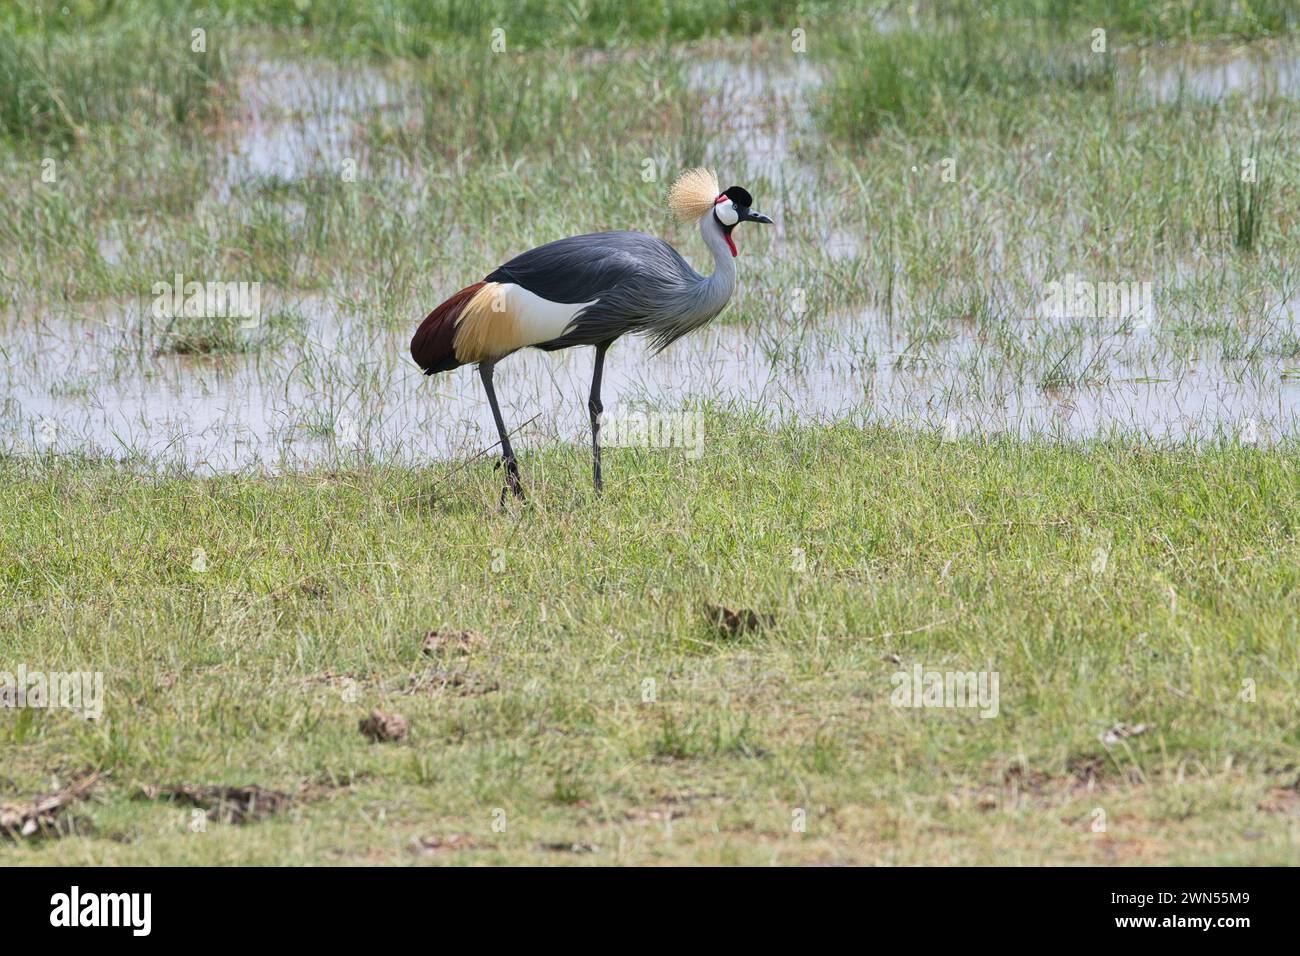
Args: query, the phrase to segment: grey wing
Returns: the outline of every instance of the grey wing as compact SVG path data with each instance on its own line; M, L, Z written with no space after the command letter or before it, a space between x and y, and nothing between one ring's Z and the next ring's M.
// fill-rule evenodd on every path
M673 248L661 240L638 232L623 231L581 235L560 240L526 251L490 273L484 281L514 283L549 301L567 303L596 302L576 316L573 328L561 338L538 347L549 349L608 341L624 333L640 331L651 313L672 301L700 278Z

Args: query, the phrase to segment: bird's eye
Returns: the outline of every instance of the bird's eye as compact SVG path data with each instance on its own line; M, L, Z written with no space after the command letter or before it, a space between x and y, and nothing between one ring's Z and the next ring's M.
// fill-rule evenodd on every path
M735 225L739 220L739 216L732 201L729 199L718 204L715 208L715 213L722 224L728 226Z

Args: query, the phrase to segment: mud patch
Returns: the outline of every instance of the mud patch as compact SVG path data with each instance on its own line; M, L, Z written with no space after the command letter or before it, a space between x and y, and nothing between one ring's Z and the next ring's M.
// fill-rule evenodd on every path
M668 806L666 807L652 807L644 808L638 807L627 810L623 815L623 820L632 823L664 823L686 817L685 811L677 807Z
M554 842L546 842L539 844L539 848L549 852L579 854L595 854L600 852L600 845L586 842L572 842L556 841Z
M445 853L469 850L486 850L495 849L495 845L466 834L453 833L451 834L435 834L413 839L408 848L411 853L418 856L435 856Z
M349 674L340 674L328 670L318 674L305 676L301 678L299 682L303 689L325 688L341 692L354 691L365 685L366 681Z
M98 772L84 775L56 791L38 797L30 804L0 805L0 836L16 842L21 840L68 836L88 832L89 826L66 812L70 807L86 798L100 779Z
M397 713L389 713L373 709L370 715L359 722L359 732L373 742L400 742L406 739L409 733L409 722L404 715Z
M141 788L139 799L190 806L203 810L210 821L241 825L252 822L259 822L282 811L292 804L294 797L284 792L271 790L255 785L236 787L210 785L146 786Z
M1142 779L1134 773L1117 773L1112 762L1102 755L1082 754L1070 758L1066 763L1066 773L1062 775L1029 768L1017 762L1003 770L1000 785L984 785L975 793L975 806L982 811L1046 808L1088 795L1097 794L1140 784Z
M454 655L467 656L486 643L482 635L474 630L429 630L422 641L421 651L424 656L437 657Z
M497 691L499 687L498 682L473 671L462 669L446 669L438 668L428 670L389 684L385 688L401 694L448 694L465 697L479 696Z
M746 608L734 609L722 605L709 603L704 608L706 620L715 632L722 637L731 639L768 629L775 624L775 615Z
M1117 723L1101 735L1100 740L1108 749L1127 739L1139 736L1147 732L1149 726L1145 724L1128 725L1123 723Z
M1257 805L1257 809L1264 813L1294 815L1300 815L1300 788L1293 786L1281 788L1272 788L1266 792Z

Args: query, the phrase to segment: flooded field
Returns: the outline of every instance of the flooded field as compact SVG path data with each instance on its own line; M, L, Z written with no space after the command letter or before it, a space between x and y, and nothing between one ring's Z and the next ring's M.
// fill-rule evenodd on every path
M1269 443L1296 434L1300 403L1300 322L1296 302L1265 293L1254 316L1186 307L1177 271L1159 278L1158 310L1044 316L1033 286L1001 293L998 307L979 319L924 311L904 278L897 290L860 279L870 305L807 305L817 274L782 283L775 303L745 298L746 280L798 265L811 251L842 265L879 252L887 237L867 234L838 212L792 222L844 183L845 160L824 150L814 116L825 70L808 59L773 64L769 49L720 48L716 56L692 59L684 70L685 92L698 98L702 159L768 191L758 202L777 217L776 235L765 250L741 245L739 304L723 319L656 356L632 339L618 343L606 368L607 417L647 408L715 407L756 411L775 420L879 422L946 433L1075 439L1121 434L1162 442L1229 440ZM491 416L472 368L426 380L408 358L408 337L426 310L497 262L440 269L405 313L380 322L354 297L261 282L261 315L231 331L225 349L172 348L171 337L195 320L155 315L152 295L49 306L41 315L14 308L3 319L5 365L0 440L10 451L82 452L170 468L283 471L359 460L416 462L475 454L495 442ZM422 176L418 164L384 151L384 141L425 125L420 76L407 67L258 60L238 73L239 106L205 150L210 186L197 200L210 218L288 190L280 213L291 225L307 216L294 185L360 175L406 185ZM1133 50L1122 53L1120 88L1165 102L1181 97L1238 102L1295 95L1297 60L1293 47L1205 51ZM585 441L590 351L515 354L500 367L498 382L505 418L525 448L549 441ZM688 236L681 251L705 272L710 268L697 238ZM100 246L107 263L120 258L121 237ZM424 208L395 194L392 201L418 217ZM1043 278L1061 274L1035 262L1029 269ZM990 264L1006 255L1000 237Z
M300 320L291 341L271 352L222 357L154 355L152 340L139 341L140 329L152 323L135 307L47 320L10 338L4 370L4 440L13 448L91 454L207 470L282 470L369 460L416 462L474 454L491 444L493 420L472 367L427 380L408 358L408 332L368 329L364 317L315 297L286 306ZM1150 332L1130 330L1080 338L1075 353L1089 361L1086 382L1057 384L1018 377L983 356L976 334L958 335L922 350L877 313L853 316L789 319L775 330L720 323L656 355L632 337L613 348L606 369L607 418L648 408L719 407L820 422L841 418L968 434L1080 438L1120 434L1167 442L1225 439L1267 443L1296 434L1300 421L1300 367L1279 359L1245 366L1210 355L1173 356L1154 346ZM552 353L525 350L503 363L497 377L504 417L526 448L550 440L586 441L585 402L591 374L590 349ZM1046 333L1040 319L1015 323L1027 341Z
M1300 52L1291 43L1259 43L1239 46L1218 45L1208 48L1183 48L1172 51L1161 47L1125 51L1121 58L1124 84L1161 102L1168 102L1186 98L1204 102L1217 102L1231 95L1256 101L1274 97L1293 99L1300 95Z

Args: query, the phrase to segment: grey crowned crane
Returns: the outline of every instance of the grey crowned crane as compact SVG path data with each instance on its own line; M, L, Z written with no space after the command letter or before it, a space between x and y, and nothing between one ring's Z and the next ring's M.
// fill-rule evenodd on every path
M492 385L495 363L520 348L534 347L548 351L582 345L595 346L595 364L588 408L591 422L594 484L598 493L602 486L600 445L601 383L605 352L618 337L630 333L645 335L656 352L717 316L727 305L736 283L734 228L741 222L772 223L772 219L753 211L750 193L735 185L722 192L712 171L694 168L680 176L669 191L668 205L675 217L695 223L714 258L713 274L702 277L665 241L636 231L601 232L562 239L522 253L442 303L424 319L411 341L411 355L428 376L476 362L498 431L506 479L501 498L503 505L508 491L523 499L517 463Z

